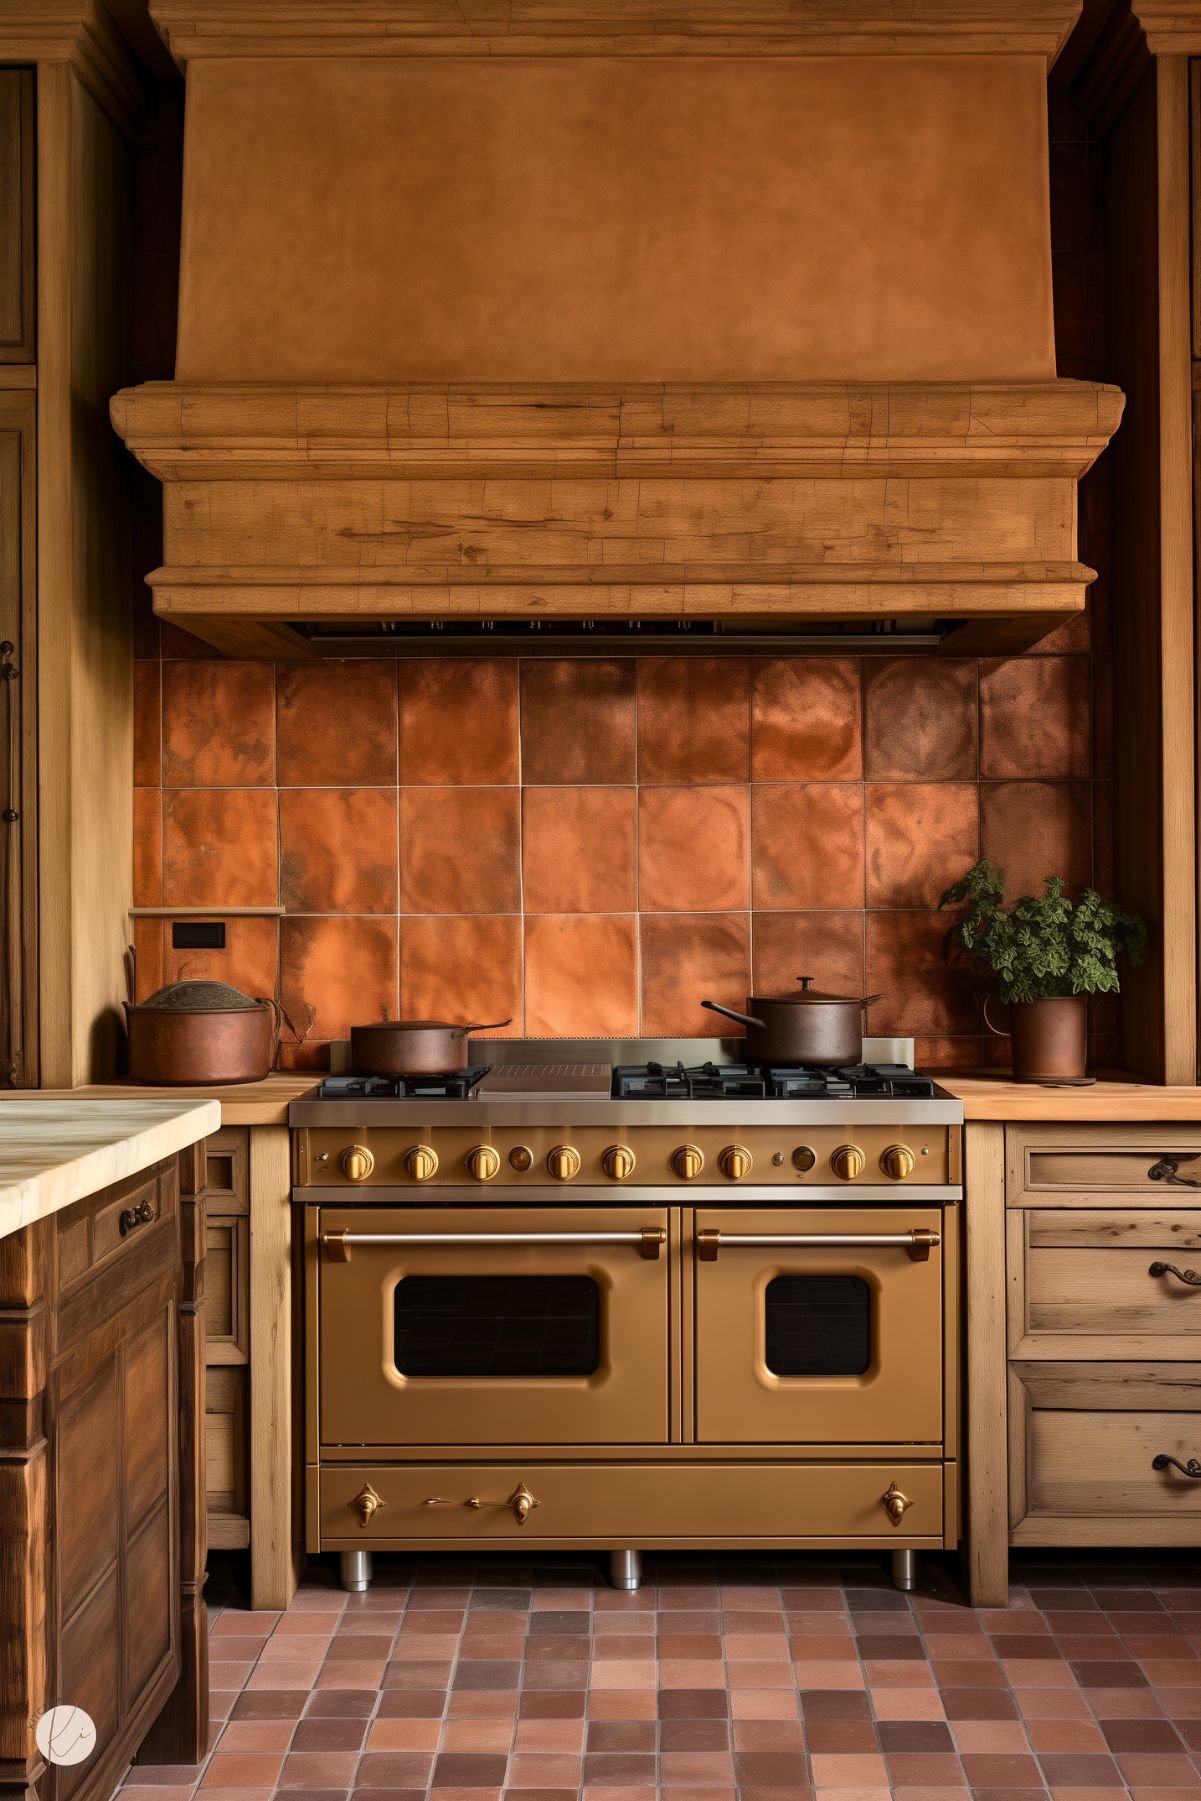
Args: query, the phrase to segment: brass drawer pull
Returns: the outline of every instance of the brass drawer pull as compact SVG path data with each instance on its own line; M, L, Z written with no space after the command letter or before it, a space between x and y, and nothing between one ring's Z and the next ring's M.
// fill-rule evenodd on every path
M1182 1463L1177 1459L1167 1454L1157 1454L1152 1460L1152 1470L1162 1471L1171 1467L1187 1478L1201 1481L1201 1463L1196 1459L1189 1459L1187 1463Z
M481 1510L487 1508L505 1507L511 1509L518 1525L524 1525L530 1513L542 1504L522 1481L511 1495L503 1501L486 1501L477 1496L471 1496L459 1503L448 1497L428 1497L422 1502L423 1506L461 1505L471 1510Z
M358 1512L361 1529L365 1529L376 1513L387 1504L368 1481L349 1505Z
M1148 1273L1153 1277L1161 1277L1170 1274L1189 1286L1201 1289L1201 1274L1191 1269L1182 1270L1173 1264L1164 1261L1156 1260L1149 1265Z
M120 1215L119 1229L122 1237L143 1224L152 1222L155 1217L154 1206L150 1199L146 1197L135 1207L126 1208Z
M1149 1179L1194 1189L1201 1189L1201 1180L1181 1176L1178 1172L1181 1161L1190 1162L1196 1161L1196 1154L1182 1159L1175 1156L1166 1155L1159 1158L1147 1171Z
M457 1246L494 1246L627 1245L636 1246L645 1260L658 1260L667 1237L665 1228L655 1227L631 1231L516 1233L395 1233L391 1234L357 1233L346 1231L325 1233L321 1238L327 1254L334 1261L349 1262L354 1245Z
M696 1233L698 1260L710 1262L716 1261L720 1249L729 1248L816 1248L904 1247L913 1261L928 1261L931 1248L941 1243L941 1233L922 1228L900 1233L782 1234L731 1234L704 1227Z
M881 1503L885 1508L895 1529L901 1525L905 1512L916 1503L905 1495L894 1479L881 1499Z

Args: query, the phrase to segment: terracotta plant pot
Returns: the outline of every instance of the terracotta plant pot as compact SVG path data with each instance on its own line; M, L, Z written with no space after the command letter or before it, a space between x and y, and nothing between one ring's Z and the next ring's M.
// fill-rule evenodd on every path
M988 1015L992 997L985 1003L984 1016L988 1028L999 1035L1010 1036L1014 1079L1020 1081L1057 1081L1078 1080L1084 1077L1087 1063L1086 996L1047 997L1030 1003L1012 1003L1008 1009L1010 1026L1008 1030L997 1025Z

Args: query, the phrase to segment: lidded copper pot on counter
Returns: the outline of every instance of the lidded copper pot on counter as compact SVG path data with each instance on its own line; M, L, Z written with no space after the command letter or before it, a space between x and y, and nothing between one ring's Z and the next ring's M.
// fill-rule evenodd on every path
M167 985L139 1004L125 1003L129 1037L129 1074L133 1081L149 1085L214 1085L264 1080L273 1067L279 1035L279 1009L273 1000L253 998L225 983L209 980L185 980Z

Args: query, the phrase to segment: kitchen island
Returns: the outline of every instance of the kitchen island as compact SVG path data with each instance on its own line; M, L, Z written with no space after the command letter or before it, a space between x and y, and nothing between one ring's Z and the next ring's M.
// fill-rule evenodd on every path
M207 1747L207 1688L203 1511L204 1209L202 1142L221 1122L215 1101L147 1100L127 1094L121 1102L23 1096L0 1103L0 1665L0 1795L105 1798L139 1748L157 1762L196 1761ZM94 1730L94 1745L79 1763L44 1758L33 1729L42 1713L58 1702L84 1711Z

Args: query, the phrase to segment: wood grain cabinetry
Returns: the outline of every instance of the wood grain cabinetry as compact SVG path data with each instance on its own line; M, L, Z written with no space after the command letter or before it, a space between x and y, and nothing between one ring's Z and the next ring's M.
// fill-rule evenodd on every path
M209 1138L205 1146L207 1207L205 1429L207 1456L206 1500L209 1544L215 1548L242 1549L250 1544L247 1401L250 1342L249 1248L249 1131L245 1128L226 1128Z
M35 273L34 194L34 72L26 68L0 68L0 363L30 363L34 356Z
M192 1497L200 1465L196 1450L204 1267L202 1161L188 1151L0 1241L0 1589L4 1596L0 1694L0 1794L37 1795L48 1801L88 1801L105 1796L144 1740L161 1761L202 1756L207 1733L203 1583L204 1539ZM59 1697L85 1708L97 1726L97 1750L81 1765L44 1769L29 1724Z
M32 391L6 388L0 346L0 645L0 763L0 914L0 1086L34 1086L38 1076L37 887L36 622L34 576L35 490L35 397ZM3 253L4 221L0 216L0 257ZM0 276L0 314L3 309L3 280ZM4 90L5 71L0 71L0 97Z

